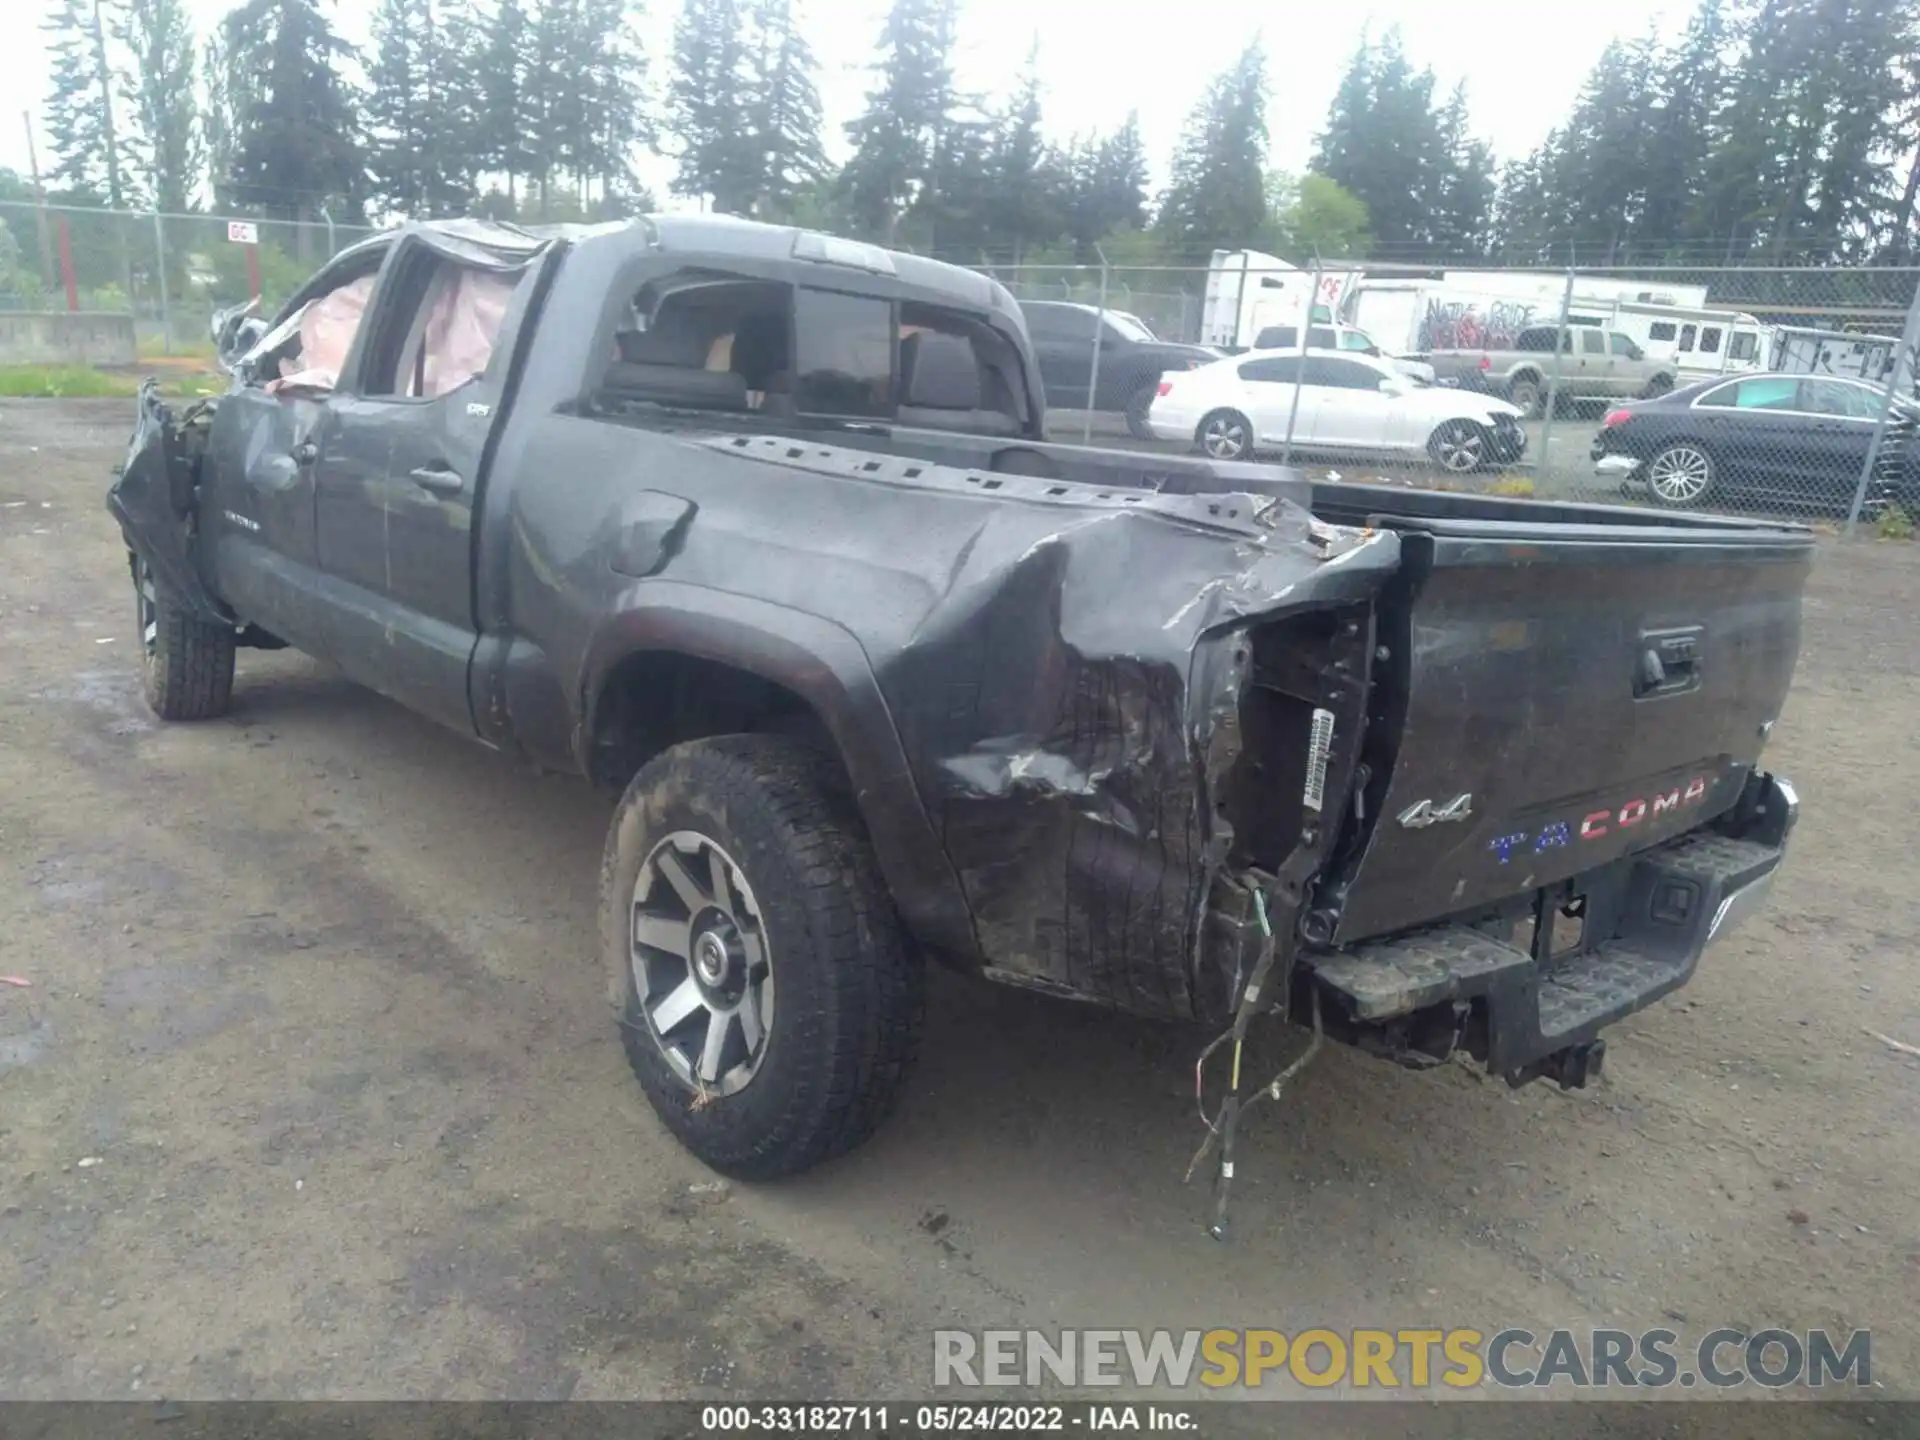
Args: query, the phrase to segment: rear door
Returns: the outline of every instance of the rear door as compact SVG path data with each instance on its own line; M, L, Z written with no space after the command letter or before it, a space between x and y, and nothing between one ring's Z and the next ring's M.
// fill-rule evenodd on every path
M1409 520L1398 523L1410 587L1405 601L1382 609L1382 718L1369 743L1385 783L1367 796L1371 828L1347 881L1337 939L1350 941L1449 916L1555 882L1688 830L1733 804L1784 701L1800 644L1801 595L1812 557L1811 535L1754 528Z
M1049 407L1085 409L1092 372L1092 349L1098 321L1095 313L1063 305L1036 305L1025 312L1030 336Z
M1315 396L1310 437L1313 443L1363 450L1389 449L1400 443L1396 433L1394 401L1379 390L1380 375L1369 366L1352 360L1318 356L1306 360L1307 393Z
M330 588L331 655L353 678L453 727L472 730L467 669L477 637L472 588L472 531L478 485L490 437L500 416L505 371L531 266L513 272L461 264L415 238L401 243L387 264L354 372L335 400L318 463L317 539L320 564Z
M1614 365L1606 333L1592 327L1581 327L1577 330L1575 366L1578 379L1571 392L1581 396L1605 396L1614 394Z
M1284 446L1291 423L1295 441L1300 443L1311 430L1313 391L1298 386L1302 362L1298 355L1275 354L1242 362L1237 369L1250 419L1263 449Z
M1700 396L1693 404L1695 429L1711 455L1717 474L1715 485L1772 495L1803 495L1813 419L1801 411L1800 383L1794 376L1762 376L1726 383Z

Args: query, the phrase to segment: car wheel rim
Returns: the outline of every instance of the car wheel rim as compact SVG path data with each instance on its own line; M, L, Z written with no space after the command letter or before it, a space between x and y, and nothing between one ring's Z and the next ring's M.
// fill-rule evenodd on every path
M1704 452L1692 447L1676 447L1660 453L1649 469L1649 486L1662 499L1677 502L1692 501L1707 489L1711 471L1710 461Z
M136 597L136 619L144 654L151 658L157 651L158 625L157 595L150 566L143 560L136 560L134 567L134 582Z
M647 1032L676 1076L695 1092L725 1096L739 1092L753 1079L766 1055L774 1021L774 985L770 952L757 900L739 865L713 840L695 831L676 831L657 843L639 869L631 904L631 969Z
M1236 459L1243 453L1245 446L1245 433L1243 427L1235 420L1222 417L1207 422L1203 436L1203 448L1213 457L1223 459Z
M1472 470L1482 463L1484 456L1484 442L1477 432L1463 429L1451 429L1441 436L1437 449L1441 465L1449 471L1462 472Z

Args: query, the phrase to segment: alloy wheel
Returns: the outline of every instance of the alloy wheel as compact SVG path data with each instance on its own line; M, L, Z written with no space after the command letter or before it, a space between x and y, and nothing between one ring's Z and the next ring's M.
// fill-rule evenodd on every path
M151 659L156 653L159 633L157 593L150 565L143 559L136 557L133 564L133 574L136 597L136 620L144 654Z
M1201 449L1213 459L1234 460L1242 458L1248 451L1250 439L1246 424L1238 416L1230 414L1215 414L1202 423L1200 437Z
M1691 445L1675 445L1661 452L1651 463L1648 473L1648 486L1657 498L1672 504L1689 503L1697 499L1707 490L1712 474L1712 460L1703 450Z
M1461 422L1456 422L1444 428L1434 441L1434 457L1443 469L1456 473L1470 472L1480 467L1486 461L1486 437L1478 428Z
M743 1089L755 1076L766 1054L774 1020L774 985L770 953L757 900L738 863L709 837L692 831L676 831L659 841L640 868L633 891L630 952L633 977L648 1032L679 1080L701 1094L731 1095Z

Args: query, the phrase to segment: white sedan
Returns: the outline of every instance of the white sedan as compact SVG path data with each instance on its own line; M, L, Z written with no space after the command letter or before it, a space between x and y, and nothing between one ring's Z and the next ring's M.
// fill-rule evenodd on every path
M1460 390L1416 385L1393 369L1391 362L1339 351L1310 349L1303 353L1253 352L1163 376L1147 417L1156 438L1189 442L1213 459L1240 460L1285 446L1291 423L1292 445L1300 450L1388 454L1424 454L1441 469L1461 473L1517 461L1527 447L1519 409L1497 398Z

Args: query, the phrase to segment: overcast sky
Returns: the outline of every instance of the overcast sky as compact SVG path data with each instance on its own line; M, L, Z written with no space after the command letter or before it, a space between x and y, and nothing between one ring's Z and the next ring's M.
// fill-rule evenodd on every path
M1183 121L1209 76L1229 65L1249 38L1265 33L1274 96L1270 119L1275 164L1303 169L1342 69L1366 30L1399 25L1414 63L1434 67L1443 90L1466 79L1476 128L1505 160L1526 153L1565 115L1582 80L1610 39L1657 30L1670 37L1684 25L1690 0L1612 0L1606 5L1555 6L1534 0L1098 0L964 0L958 69L961 86L993 94L1009 87L1037 33L1050 136L1062 141L1077 131L1112 128L1137 107L1158 186ZM845 150L839 126L860 109L885 0L801 0L806 27L818 54L830 145L836 155ZM37 112L47 88L47 59L26 30L0 52L0 93ZM657 78L664 71L676 2L649 0L645 31ZM25 172L28 158L23 121L17 112L0 125L0 164ZM332 0L330 7L343 36L364 43L372 0ZM231 7L234 0L187 0L202 35ZM672 162L650 156L636 168L663 200ZM37 0L6 0L15 15L45 11Z

